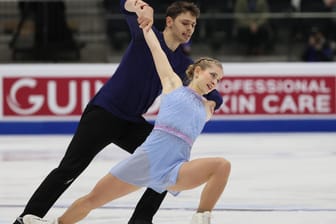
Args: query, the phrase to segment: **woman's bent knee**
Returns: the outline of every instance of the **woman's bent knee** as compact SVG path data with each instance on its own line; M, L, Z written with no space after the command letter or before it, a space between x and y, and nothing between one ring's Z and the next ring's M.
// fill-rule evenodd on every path
M217 162L218 164L217 168L217 172L221 173L223 175L228 176L230 172L231 168L231 164L230 161L227 160L223 158L217 158Z

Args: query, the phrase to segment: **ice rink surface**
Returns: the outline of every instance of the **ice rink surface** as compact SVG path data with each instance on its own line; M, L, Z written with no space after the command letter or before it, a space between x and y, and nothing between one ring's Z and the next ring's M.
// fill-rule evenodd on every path
M202 134L195 142L192 153L192 158L219 156L227 158L232 164L232 170L228 185L225 191L213 212L213 224L336 224L336 133L291 133L289 134ZM0 136L0 224L10 224L23 209L25 204L35 189L49 172L57 166L72 136L42 136ZM47 215L48 218L60 215L71 202L89 191L97 181L101 177L107 173L110 167L129 155L112 144L100 153L84 172L61 197ZM183 192L177 197L168 195L154 219L154 224L183 224L188 223L197 205L202 186L193 190ZM101 208L94 211L80 223L109 224L126 224L142 192L142 190L112 202Z

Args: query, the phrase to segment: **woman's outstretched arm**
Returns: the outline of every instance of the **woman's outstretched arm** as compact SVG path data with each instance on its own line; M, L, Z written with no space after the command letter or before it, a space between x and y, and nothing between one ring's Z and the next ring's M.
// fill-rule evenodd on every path
M149 47L158 73L160 78L163 89L163 93L167 93L181 86L182 86L182 82L178 75L174 72L166 55L162 49L160 44L155 34L151 28L147 32L146 29L143 29L145 39Z

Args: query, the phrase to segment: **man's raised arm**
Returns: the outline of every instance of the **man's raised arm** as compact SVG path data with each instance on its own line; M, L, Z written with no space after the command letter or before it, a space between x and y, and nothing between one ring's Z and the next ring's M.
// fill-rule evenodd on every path
M134 12L138 17L138 21L140 28L145 28L146 31L148 31L151 27L153 25L154 17L154 11L152 7L150 6L145 2L141 0L126 0L125 5L125 9L130 12Z

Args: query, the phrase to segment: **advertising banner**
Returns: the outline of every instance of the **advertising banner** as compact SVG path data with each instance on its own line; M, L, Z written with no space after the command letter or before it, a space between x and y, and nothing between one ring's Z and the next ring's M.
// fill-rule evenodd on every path
M223 99L223 104L215 113L212 119L205 128L204 132L243 132L294 131L336 131L336 106L336 64L328 63L304 64L300 63L294 64L277 63L261 64L223 64L225 77L220 81L217 88ZM0 108L0 134L19 134L25 130L29 133L72 133L80 116L87 103L108 79L116 68L117 64L107 65L93 64L95 65L8 65L0 66L1 103ZM149 120L153 121L159 109L160 99L159 97L144 116Z
M280 76L276 77L258 76L248 77L236 76L234 77L225 77L220 83L218 89L223 97L223 104L218 114L227 116L236 115L246 116L249 115L256 115L269 116L274 115L278 116L289 115L335 115L335 76Z
M20 119L26 117L44 117L52 119L57 119L60 117L73 117L77 119L93 95L97 92L107 79L106 77L58 77L54 76L42 77L28 77L20 76L15 78L7 77L3 77L3 118L16 118Z

